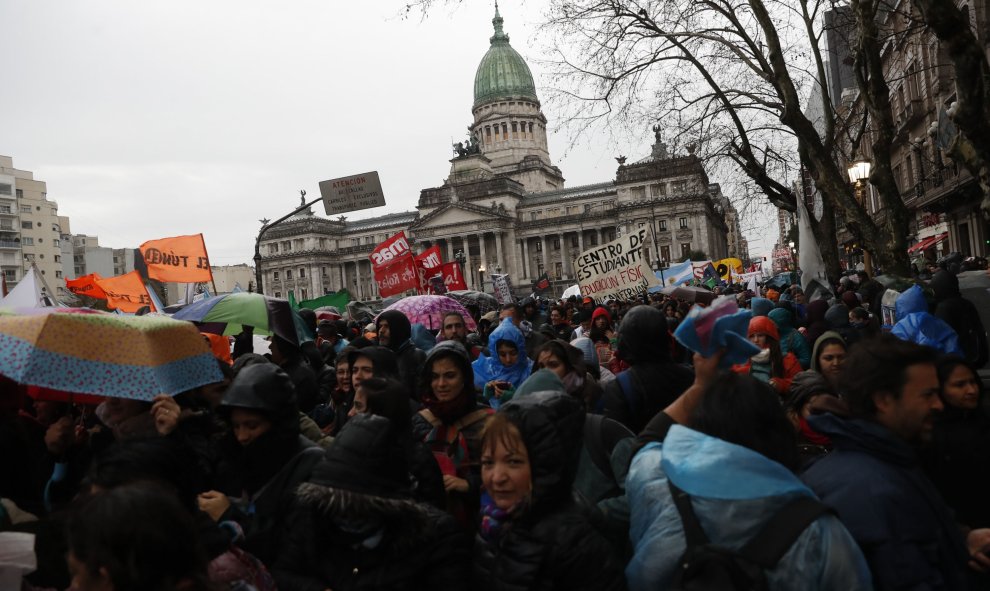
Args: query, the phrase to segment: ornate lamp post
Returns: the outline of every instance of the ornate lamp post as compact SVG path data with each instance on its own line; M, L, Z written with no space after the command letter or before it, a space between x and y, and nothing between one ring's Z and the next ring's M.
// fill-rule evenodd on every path
M485 292L485 285L484 276L486 269L485 264L483 263L479 266L478 271L479 277L480 287L479 291Z
M865 189L865 185L870 176L871 168L871 162L865 159L861 159L850 163L847 170L849 175L850 181L854 186L855 196L858 202L862 204L865 200L863 193ZM871 277L873 274L871 256L869 252L864 247L863 252L863 261L865 270Z

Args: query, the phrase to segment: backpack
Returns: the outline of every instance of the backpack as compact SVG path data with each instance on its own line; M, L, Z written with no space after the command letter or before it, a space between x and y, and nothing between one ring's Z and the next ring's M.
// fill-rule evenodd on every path
M812 497L802 496L789 502L764 524L761 530L739 550L735 551L712 544L703 530L690 502L690 496L678 488L668 479L668 485L682 521L687 547L681 559L670 589L677 591L703 590L707 591L732 590L763 591L769 589L765 571L774 567L808 526L822 515L831 511L828 507Z
M612 486L604 495L602 499L623 495L623 488L619 483L612 467L612 454L618 443L627 438L634 438L635 434L622 424L617 421L611 420L596 414L587 414L585 419L584 438L585 445L592 461L597 468L610 482Z

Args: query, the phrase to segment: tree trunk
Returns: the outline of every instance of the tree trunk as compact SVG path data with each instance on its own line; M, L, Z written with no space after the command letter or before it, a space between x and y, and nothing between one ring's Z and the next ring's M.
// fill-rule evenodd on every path
M829 282L833 285L838 284L841 273L841 268L835 221L834 209L829 200L822 197L822 220L817 220L812 212L809 212L809 220L814 238L819 247Z

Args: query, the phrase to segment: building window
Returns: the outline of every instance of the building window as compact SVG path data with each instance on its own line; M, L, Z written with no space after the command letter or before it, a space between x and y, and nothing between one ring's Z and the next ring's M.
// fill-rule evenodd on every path
M0 195L8 195L8 196L12 195L13 188L11 184L0 183Z
M690 243L681 243L681 256L685 259L689 257L690 249Z
M56 254L54 258L55 262L60 263L61 261L61 256Z
M672 184L672 193L682 193L686 191L687 187L687 182L683 180L678 181L674 181Z
M579 235L575 234L571 236L570 244L571 243L571 248L578 248L579 246Z
M661 261L671 262L670 251L670 245L660 246Z
M285 278L286 280L290 280L293 278L292 275L292 271L290 270L286 270L285 273Z
M536 252L542 252L543 248L543 241L541 240L537 240L535 244L535 248Z
M679 219L678 217L679 223L679 228L682 229L686 229L688 228L687 219L686 217L680 217Z
M666 192L666 185L662 183L660 184L654 184L650 186L651 194L652 198L658 198L664 196Z
M299 268L298 272L298 276L301 280L301 278L305 278L305 268Z
M326 268L325 266L321 268L321 275L324 277L328 276L327 275L327 266Z
M32 222L28 221L21 221L21 229L31 229L32 227Z
M62 276L62 272L57 270L56 269L55 274L56 278L61 278Z
M646 198L646 187L633 187L632 190L633 198L638 200L642 200Z
M556 262L555 265L555 278L559 278L563 277L563 270L562 263L560 262Z
M33 238L29 237L22 237L22 242L20 243L24 246L33 246L34 242Z
M53 246L58 247L60 247L60 239L53 239Z
M23 190L21 189L16 189L15 194L18 199L23 198Z
M559 238L555 238L553 242L553 246L554 250L560 250L561 246L561 243Z
M32 210L30 205L23 205L23 203L20 207L20 212L23 213L31 213Z
M301 300L305 300L308 299L308 294L307 289L303 288L301 290Z
M10 214L12 213L12 209L10 206L6 205L0 205L0 213L6 214Z
M274 292L274 297L277 298L281 298L281 292L277 291Z
M25 253L24 256L24 260L29 261L34 261L35 259L35 255L33 254Z
M658 221L658 227L660 231L666 231L667 229L667 221L664 219L662 219Z
M268 248L269 254L274 254L278 253L279 248L277 243L272 243L268 245Z
M274 271L273 274L273 280L275 281L279 281L279 273L278 271Z

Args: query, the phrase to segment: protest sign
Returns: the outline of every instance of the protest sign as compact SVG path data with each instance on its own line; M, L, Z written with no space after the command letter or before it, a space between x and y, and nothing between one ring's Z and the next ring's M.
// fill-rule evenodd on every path
M509 282L509 276L505 274L493 274L492 278L494 295L497 301L501 304L511 303L514 302L514 298L512 297L511 286Z
M647 228L641 228L606 244L593 247L581 253L573 263L582 295L592 298L599 303L609 296L621 299L632 299L642 294L652 287L662 285L642 256L642 248L647 232Z

